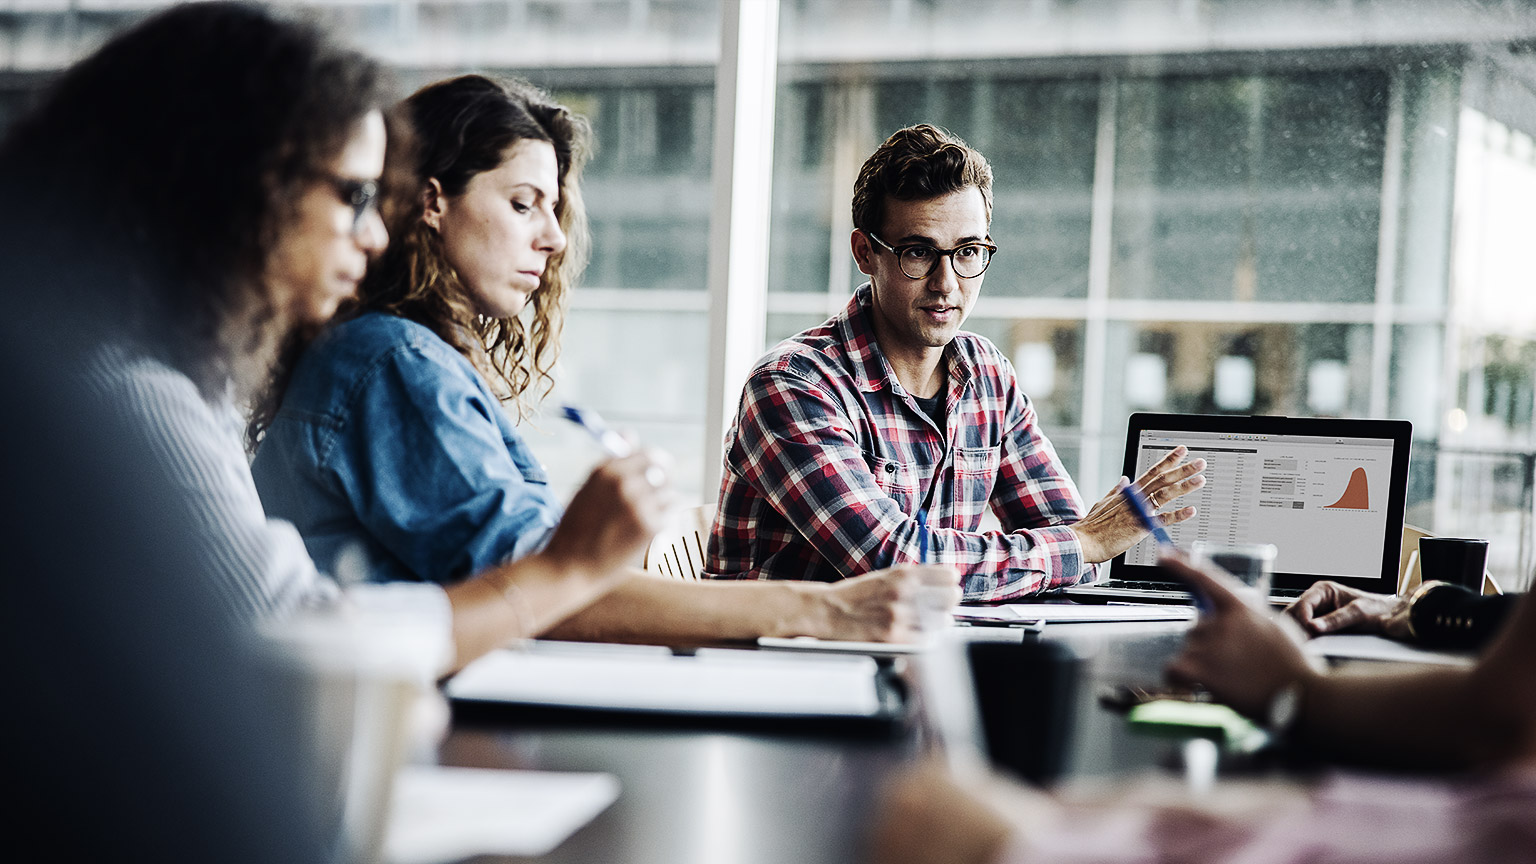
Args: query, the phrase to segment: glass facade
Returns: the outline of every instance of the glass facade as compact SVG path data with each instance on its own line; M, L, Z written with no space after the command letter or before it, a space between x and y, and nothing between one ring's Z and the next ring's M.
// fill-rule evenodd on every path
M1511 5L1405 2L1390 16L1378 4L1251 0L987 3L952 0L781 0L765 347L833 314L862 280L849 255L849 197L858 165L890 131L917 121L945 125L987 154L995 170L993 238L999 247L968 328L992 339L1014 362L1047 430L1090 500L1118 477L1125 415L1136 410L1406 417L1417 431L1408 521L1438 532L1492 536L1496 571L1519 585L1536 562L1532 498L1536 480L1536 243L1536 64L1515 48L1536 38L1536 16ZM715 467L702 464L703 442L724 432L706 413L713 175L721 4L708 0L467 1L316 3L343 32L396 66L406 89L463 70L524 74L591 119L599 145L584 186L595 251L568 318L556 398L578 400L678 456L677 480L685 499L713 500ZM159 2L91 9L42 0L0 11L0 124L10 123L47 77ZM561 489L574 488L598 453L546 413L527 426Z
M1246 302L1369 302L1373 301L1389 80L1381 70L1367 69L1321 73L1195 76L1133 80L1120 84L1116 111L1114 208L1110 295L1117 298Z

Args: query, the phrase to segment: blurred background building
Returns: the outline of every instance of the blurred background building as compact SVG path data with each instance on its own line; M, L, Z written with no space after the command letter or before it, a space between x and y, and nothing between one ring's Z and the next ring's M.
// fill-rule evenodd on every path
M1536 0L739 0L661 0L334 0L300 5L398 69L404 90L463 70L519 73L544 86L592 120L600 147L585 184L596 249L568 322L557 398L579 401L677 456L677 481L686 499L714 500L723 422L709 394L737 392L741 379L710 380L726 352L753 354L838 310L861 280L848 252L850 190L860 161L892 130L923 120L950 127L992 159L997 179L993 238L1000 247L969 325L1008 352L1086 499L1097 499L1117 478L1127 414L1137 410L1409 418L1416 426L1407 521L1441 534L1490 537L1494 575L1518 588L1536 567L1536 163ZM164 5L154 0L0 0L0 129L52 75L128 23ZM736 229L720 223L731 193L772 201L762 238L746 237L768 263L766 304L748 335L711 339L711 306L752 288L711 283L711 261ZM746 85L739 73L754 44L778 58L760 101L772 107L771 172L719 186L716 119ZM597 453L545 411L528 433L559 483L573 489Z

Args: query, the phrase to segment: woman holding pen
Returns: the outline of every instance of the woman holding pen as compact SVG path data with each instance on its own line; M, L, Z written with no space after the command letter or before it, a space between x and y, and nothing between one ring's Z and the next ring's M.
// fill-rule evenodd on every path
M253 6L207 2L173 8L128 31L67 72L4 142L0 168L22 234L8 237L21 254L5 258L8 275L63 313L86 308L72 345L85 345L81 385L90 397L141 439L130 446L154 455L154 465L122 467L154 471L176 489L172 518L195 529L197 565L187 576L202 580L235 625L250 628L306 610L378 602L404 594L454 646L457 665L507 641L541 632L611 587L655 531L669 495L646 477L656 462L643 453L600 466L538 549L514 562L488 561L451 587L359 585L344 592L314 564L291 525L267 518L240 443L239 407L263 384L279 346L329 318L388 240L378 206L386 152L387 77L375 61L331 43L321 32Z
M397 150L413 175L412 194L392 226L393 241L361 286L358 298L310 344L297 346L251 424L251 439L260 441L252 468L264 500L275 513L294 522L321 563L336 559L348 545L365 551L372 572L385 578L452 585L485 567L537 553L568 518L548 489L542 467L502 406L509 403L520 415L550 383L568 293L586 258L586 234L579 179L590 145L587 123L528 84L469 75L429 85L403 103L417 140L415 151ZM839 583L705 583L658 579L634 570L608 595L547 631L562 638L674 642L803 635L850 640L911 639L919 598L951 606L959 596L949 568L906 566Z

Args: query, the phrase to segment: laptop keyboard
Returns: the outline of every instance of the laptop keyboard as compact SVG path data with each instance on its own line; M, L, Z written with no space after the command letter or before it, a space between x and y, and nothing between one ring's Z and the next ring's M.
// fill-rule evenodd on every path
M1180 583L1170 582L1112 579L1098 584L1094 587L1125 589L1166 591L1187 593L1187 587Z
M1187 587L1181 583L1173 582L1111 579L1095 585L1097 587L1188 593ZM1301 596L1302 589L1290 588L1273 588L1269 595L1277 597L1293 598Z

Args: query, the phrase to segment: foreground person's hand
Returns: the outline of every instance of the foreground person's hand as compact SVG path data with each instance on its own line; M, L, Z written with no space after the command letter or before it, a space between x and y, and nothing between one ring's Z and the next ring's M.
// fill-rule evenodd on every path
M1205 604L1196 625L1189 630L1180 653L1167 667L1166 675L1173 684L1203 687L1221 701L1250 717L1264 719L1273 698L1282 688L1315 675L1299 647L1300 635L1288 632L1288 620L1242 599L1242 586L1227 574L1193 568L1181 557L1165 556L1158 563L1170 576L1186 584Z
M1056 806L1045 796L988 775L967 779L963 788L939 759L930 759L917 767L900 773L886 786L879 800L869 838L871 864L985 864L996 861L1023 820L1027 820L1033 810L1052 810Z

